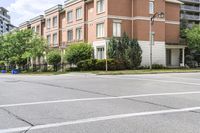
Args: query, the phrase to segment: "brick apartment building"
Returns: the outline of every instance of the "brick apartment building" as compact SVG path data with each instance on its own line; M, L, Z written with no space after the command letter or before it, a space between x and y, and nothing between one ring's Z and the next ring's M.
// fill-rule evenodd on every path
M50 47L58 48L62 47L66 47L72 43L81 41L88 42L92 44L94 48L95 58L102 59L106 57L106 53L105 51L108 40L112 36L116 37L120 37L125 31L130 38L137 39L143 51L142 60L142 65L149 65L150 63L150 16L157 12L164 12L164 18L156 18L152 30L154 32L153 59L153 64L161 64L169 66L179 66L181 62L184 65L184 52L185 46L179 44L180 15L180 8L181 2L177 0L67 0L64 5L58 5L49 9L45 11L45 15L43 17L42 15L20 25L20 29L31 28L35 31L46 38Z

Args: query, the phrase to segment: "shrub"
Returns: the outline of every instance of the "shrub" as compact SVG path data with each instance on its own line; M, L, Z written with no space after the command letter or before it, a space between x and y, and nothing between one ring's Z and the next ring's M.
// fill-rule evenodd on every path
M69 64L70 62L71 66L73 64L77 65L77 63L83 60L91 59L93 53L93 49L91 45L86 43L75 43L77 44L73 44L68 47L66 51L65 58Z
M0 70L5 70L6 69L5 62L4 61L0 61Z
M61 61L61 56L59 51L57 50L54 50L50 51L47 55L47 62L51 65L56 65L60 63Z
M4 66L5 65L5 61L0 61L0 66Z
M152 67L154 69L165 69L165 67L163 65L159 64L153 64Z
M78 63L77 64L78 69L81 70L87 71L88 70L105 70L106 68L106 60L105 60L89 59L87 60L81 61ZM126 69L124 62L122 62L116 61L112 59L108 59L107 61L108 65L108 70L121 70Z

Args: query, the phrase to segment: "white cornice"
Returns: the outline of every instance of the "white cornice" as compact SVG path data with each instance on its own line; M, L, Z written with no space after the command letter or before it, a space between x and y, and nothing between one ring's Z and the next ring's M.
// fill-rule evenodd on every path
M166 0L166 2L178 4L185 4L183 3L178 0Z

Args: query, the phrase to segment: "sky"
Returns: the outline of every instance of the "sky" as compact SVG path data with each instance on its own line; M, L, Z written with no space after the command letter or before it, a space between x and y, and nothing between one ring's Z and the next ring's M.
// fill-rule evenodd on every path
M29 20L39 15L43 15L45 10L54 6L58 4L63 4L65 0L0 0L0 7L3 7L9 10L9 14L11 17L11 23L16 26L20 25L19 24Z

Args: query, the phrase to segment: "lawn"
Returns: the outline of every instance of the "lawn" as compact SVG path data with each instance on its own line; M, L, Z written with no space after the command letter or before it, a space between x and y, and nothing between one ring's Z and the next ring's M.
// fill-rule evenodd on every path
M127 70L111 71L106 71L108 72L104 71L74 71L58 72L23 72L19 74L22 75L47 75L51 76L52 75L56 75L72 73L88 73L100 75L125 75L142 74L151 74L168 73L191 73L200 72L200 69L156 69L150 70L146 69L143 69L139 70ZM6 73L9 74L11 73Z
M131 70L115 71L95 71L91 72L94 74L101 75L122 75L137 74L152 74L167 73L189 73L200 72L200 69L158 69L150 70L147 69L143 70Z

